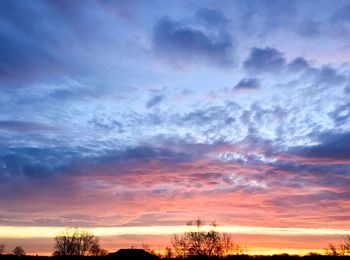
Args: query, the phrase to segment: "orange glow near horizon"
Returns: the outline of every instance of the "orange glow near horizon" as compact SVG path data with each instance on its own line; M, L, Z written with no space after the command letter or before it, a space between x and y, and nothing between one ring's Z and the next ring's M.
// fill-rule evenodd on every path
M273 235L285 235L289 236L310 235L341 235L350 233L350 229L313 228L287 228L265 227L235 226L218 226L216 229L220 232L225 232L235 234L250 234ZM182 225L180 226L143 226L127 227L129 226L121 227L100 227L86 228L98 236L134 235L160 235L182 233L189 230L189 226ZM0 226L0 237L15 238L43 238L54 237L67 227L39 227L31 226L27 227L21 226ZM210 230L211 226L203 226L203 230Z
M234 241L244 248L246 253L252 255L267 255L287 253L292 254L305 255L310 252L319 253L325 253L323 249L331 242L345 234L350 233L350 230L343 229L283 228L251 227L247 226L218 226L217 231L231 233L234 237ZM144 244L150 245L152 249L161 252L166 246L170 245L170 238L171 234L182 233L189 230L189 226L141 226L139 227L100 227L88 228L90 231L101 239L101 246L111 252L115 251L121 248L140 247ZM53 238L66 228L64 227L18 227L0 226L0 238L3 243L9 245L8 249L14 245L23 245L28 254L51 255L53 244ZM203 230L211 228L209 226L205 226Z

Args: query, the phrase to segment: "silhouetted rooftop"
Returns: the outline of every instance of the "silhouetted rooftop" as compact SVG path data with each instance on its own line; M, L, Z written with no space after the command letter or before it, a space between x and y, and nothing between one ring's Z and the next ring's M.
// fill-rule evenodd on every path
M136 259L155 260L160 259L159 257L148 252L142 249L121 249L116 252L115 252L108 254L108 256L114 259Z

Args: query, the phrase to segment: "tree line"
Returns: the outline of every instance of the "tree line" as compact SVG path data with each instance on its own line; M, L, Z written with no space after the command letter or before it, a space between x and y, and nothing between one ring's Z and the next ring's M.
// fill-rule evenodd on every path
M325 249L327 255L338 256L350 256L350 235L344 235L346 236L342 236L342 242L337 246L332 243L329 244L328 248Z
M171 237L171 243L172 247L166 247L166 257L171 257L182 258L194 256L217 256L219 257L231 254L239 254L243 252L239 245L234 243L230 235L225 233L221 233L217 231L217 225L212 223L209 230L205 230L205 225L200 219L192 222L188 222L189 231L182 234L176 234ZM97 237L87 230L82 230L78 228L68 228L54 238L54 249L53 256L71 256L75 255L80 256L104 256L108 254L107 250L101 248L98 237ZM12 251L14 255L25 255L25 251L19 246ZM144 246L144 250L154 254L155 252L145 245ZM0 247L0 255L5 251L5 245L1 244Z
M21 256L25 255L25 253L24 249L20 246L16 246L11 252L15 255L17 256ZM0 255L4 254L6 249L6 248L5 244L0 244Z
M171 237L171 247L166 247L166 256L169 257L183 258L195 256L215 256L220 257L231 254L242 254L243 250L239 245L234 243L230 235L226 233L221 233L217 231L217 225L214 223L211 224L209 230L205 230L205 224L200 220L188 222L189 231L179 235L177 234ZM69 228L54 238L55 243L53 256L71 255L92 256L102 256L107 254L108 252L100 247L98 238L88 231L75 228ZM144 247L145 250L151 253L156 253L145 244Z
M171 236L171 247L166 247L164 257L169 258L189 258L197 256L216 257L222 257L232 255L240 255L248 253L239 244L234 243L231 234L218 232L215 222L208 226L200 220L187 222L188 230L181 234L175 234ZM68 228L54 238L54 249L53 256L106 256L108 251L100 247L99 239L89 231L80 229L76 228ZM331 243L325 250L325 255L338 256L350 256L350 235L346 235L342 237L342 242L337 246ZM12 251L13 255L20 256L26 255L24 249L20 246L16 246ZM156 254L148 245L143 245L143 249L149 253ZM0 255L4 253L6 248L4 244L0 244Z

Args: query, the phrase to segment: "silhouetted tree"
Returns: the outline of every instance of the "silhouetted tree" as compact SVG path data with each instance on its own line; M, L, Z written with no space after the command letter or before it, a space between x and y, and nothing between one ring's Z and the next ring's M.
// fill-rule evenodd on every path
M154 254L155 256L156 253L151 247L149 244L142 244L142 249L147 252L151 254Z
M0 244L0 255L1 255L5 252L5 248L6 248L4 244Z
M87 230L80 230L77 228L68 228L59 235L55 237L55 245L54 247L55 251L52 255L79 255L83 256L88 255L100 255L101 250L99 244L99 239Z
M196 220L195 222L191 222L187 223L190 229L189 231L181 235L172 235L171 242L174 249L174 255L177 257L186 257L197 256L199 255L212 257L213 256L219 256L219 257L231 254L237 254L241 253L240 247L233 242L231 237L225 233L221 233L216 230L216 224L212 223L209 231L203 230L204 223L200 220Z
M173 258L173 254L174 256L173 251L170 247L167 246L165 249L165 255L163 255L167 258Z
M326 255L334 256L338 256L339 254L337 247L332 243L329 243L328 247L325 249L326 253Z
M108 251L100 247L101 246L97 243L93 245L92 245L90 253L90 255L95 256L106 256L108 253Z
M344 256L346 256L350 255L350 235L346 235L342 237L343 240L341 244L340 245L340 254Z
M102 248L103 249L100 249L98 256L107 256L108 255L108 251L107 250Z
M329 243L329 245L325 250L327 255L338 256L350 256L350 235L344 235L346 236L342 236L342 241L337 248L333 243Z
M21 256L25 255L25 252L23 248L19 246L16 246L12 251L13 254L17 256Z

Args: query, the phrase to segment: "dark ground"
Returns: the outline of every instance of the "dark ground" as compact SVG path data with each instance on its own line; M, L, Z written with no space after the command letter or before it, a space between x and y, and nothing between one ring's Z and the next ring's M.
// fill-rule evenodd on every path
M121 253L113 253L106 256L55 256L51 257L47 256L24 256L4 255L0 255L0 260L130 260L156 260L161 258L144 252L132 250L128 250ZM213 258L205 257L201 256L188 258L188 260L251 260L249 259L256 260L312 260L319 259L328 260L335 259L346 260L350 260L350 256L325 256L321 255L299 256L282 255L264 256L257 256L239 255L237 256L230 256L222 258L212 257ZM162 258L169 260L175 258Z

